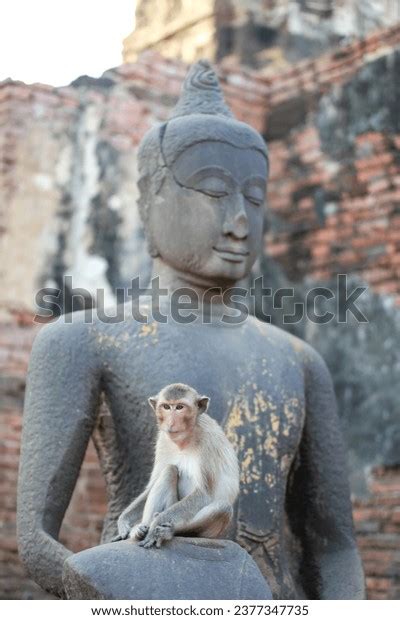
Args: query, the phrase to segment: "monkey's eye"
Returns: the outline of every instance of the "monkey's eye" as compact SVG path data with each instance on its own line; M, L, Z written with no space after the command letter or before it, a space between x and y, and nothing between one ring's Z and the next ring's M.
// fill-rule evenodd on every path
M162 406L164 409L168 410L170 409L170 405L169 404L165 404L165 402Z
M181 404L177 404L176 406L176 410L181 410L183 409L183 405Z

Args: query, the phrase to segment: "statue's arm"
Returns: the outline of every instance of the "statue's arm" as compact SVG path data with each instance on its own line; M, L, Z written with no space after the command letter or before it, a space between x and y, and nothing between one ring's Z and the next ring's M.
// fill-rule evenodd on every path
M312 349L307 347L305 355L306 403L306 416L300 448L289 479L287 502L287 509L293 530L301 540L303 548L303 564L300 568L304 588L310 599L364 599L364 579L362 566L355 540L345 450L338 419L335 395L330 374L322 358Z
M99 387L99 369L89 338L90 326L82 324L66 325L58 322L42 329L35 340L30 361L25 399L18 492L18 507L17 524L20 555L30 574L39 585L59 596L63 596L61 576L64 561L72 553L57 541L62 521L76 483L95 420Z

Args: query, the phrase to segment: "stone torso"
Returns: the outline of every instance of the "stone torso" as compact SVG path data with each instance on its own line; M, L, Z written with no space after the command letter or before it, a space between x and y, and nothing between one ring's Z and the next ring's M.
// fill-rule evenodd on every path
M249 317L244 324L237 326L188 325L164 324L156 322L141 325L134 322L112 325L96 325L91 328L99 361L102 366L102 387L112 419L96 433L102 461L111 496L110 513L106 522L103 540L108 540L113 533L115 518L123 507L145 487L152 467L156 427L153 413L147 404L147 398L165 385L176 382L188 383L201 393L205 392L211 396L210 415L218 421L237 450L241 474L240 493L230 537L239 542L253 555L274 590L286 589L285 596L297 596L287 564L284 529L284 505L287 477L300 440L304 418L304 378L301 352L295 341L276 328Z

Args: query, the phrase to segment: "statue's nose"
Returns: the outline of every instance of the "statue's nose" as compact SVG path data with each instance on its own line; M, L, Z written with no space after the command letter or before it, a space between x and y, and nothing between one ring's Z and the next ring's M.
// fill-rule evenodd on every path
M232 201L227 209L225 219L223 225L223 234L231 236L241 240L246 239L249 233L248 219L245 207L245 203L243 195L238 191L232 198Z

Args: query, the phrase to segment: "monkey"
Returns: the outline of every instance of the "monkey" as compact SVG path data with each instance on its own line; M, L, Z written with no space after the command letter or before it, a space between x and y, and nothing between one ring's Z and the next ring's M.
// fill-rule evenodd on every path
M132 539L144 548L159 547L175 535L218 537L225 531L233 515L233 505L239 492L239 467L237 457L232 445L217 422L207 414L210 398L199 395L195 389L182 383L175 383L165 387L155 396L149 398L148 402L155 413L158 426L154 465L148 484L143 492L123 511L118 520L118 535L114 540Z

